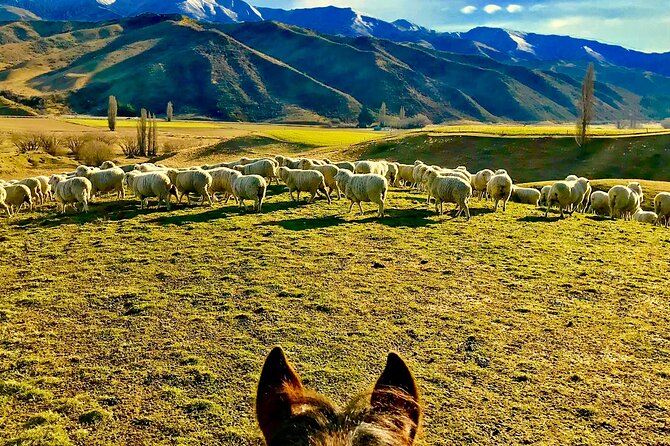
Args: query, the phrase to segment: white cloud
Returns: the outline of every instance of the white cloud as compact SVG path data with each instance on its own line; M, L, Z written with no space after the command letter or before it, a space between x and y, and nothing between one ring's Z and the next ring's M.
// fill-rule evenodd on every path
M464 14L470 14L474 13L477 9L475 6L469 5L470 6L466 6L461 9L460 12Z
M523 11L523 6L516 4L511 4L507 6L506 10L510 13L519 13Z
M574 16L576 17L569 17L553 19L549 21L549 27L552 29L561 29L570 27L581 24L585 21L584 17Z
M488 5L487 5L483 8L485 12L489 14L493 14L503 9L498 5L494 4L490 4Z

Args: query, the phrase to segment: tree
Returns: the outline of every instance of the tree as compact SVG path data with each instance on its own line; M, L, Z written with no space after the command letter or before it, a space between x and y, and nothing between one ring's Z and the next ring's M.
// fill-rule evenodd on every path
M382 102L379 112L378 118L380 126L384 126L385 125L388 112L386 103Z
M140 116L137 122L137 142L138 150L139 154L143 156L147 156L148 148L147 122L148 113L146 109L142 108L140 114Z
M174 112L174 107L172 102L170 100L167 105L166 114L166 119L169 123L170 122L173 120Z
M404 106L401 106L399 114L399 118L402 125L402 120L403 122L406 118L406 111Z
M116 120L118 112L118 105L117 100L115 96L109 96L108 105L108 126L111 131L115 131L116 127Z
M158 145L157 140L157 134L158 122L154 113L149 122L148 137L149 142L148 145L148 156L153 157L157 156L157 149Z
M581 94L578 104L577 117L578 115L577 126L576 140L580 148L584 146L588 139L589 128L594 118L595 98L595 72L593 64L591 62L588 67L587 72L582 85Z
M362 128L368 127L375 122L375 117L373 113L369 108L364 106L361 111L358 117L358 128Z

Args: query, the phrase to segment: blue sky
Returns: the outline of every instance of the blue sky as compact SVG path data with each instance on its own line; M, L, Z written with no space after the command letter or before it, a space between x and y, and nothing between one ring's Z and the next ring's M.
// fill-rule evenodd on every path
M483 25L510 28L522 31L590 38L645 51L670 51L670 0L511 0L503 1L487 0L483 1L475 0L256 0L253 5L286 8L298 8L331 5L348 6L376 17L391 21L401 17L424 26L441 31L460 31Z

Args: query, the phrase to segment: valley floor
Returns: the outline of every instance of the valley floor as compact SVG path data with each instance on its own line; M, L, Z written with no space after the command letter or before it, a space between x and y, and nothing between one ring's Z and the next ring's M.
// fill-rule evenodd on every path
M580 215L564 220L544 219L536 208L511 203L506 213L492 213L491 203L474 201L471 223L425 211L424 196L397 189L389 194L389 217L378 221L369 205L365 217L347 213L345 200L304 205L290 202L283 186L272 186L263 214L244 213L232 205L139 211L135 201L97 203L89 214L61 216L46 210L0 221L0 439L10 445L196 444L261 445L253 410L255 387L266 353L281 343L308 386L341 403L372 385L390 349L401 352L414 372L422 393L425 412L420 444L662 444L667 442L670 407L670 231L633 222L612 221Z

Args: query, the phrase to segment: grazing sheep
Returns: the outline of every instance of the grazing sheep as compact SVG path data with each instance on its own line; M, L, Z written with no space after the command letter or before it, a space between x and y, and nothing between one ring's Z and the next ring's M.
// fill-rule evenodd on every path
M88 178L89 174L96 171L99 171L100 169L96 167L91 167L83 165L79 165L76 169L74 173L74 176Z
M644 211L641 209L639 209L633 214L632 219L638 222L644 223L648 223L654 225L656 225L658 221L658 215L654 212L648 211Z
M57 175L53 175L50 179L49 183L51 184L57 202L61 205L63 215L66 211L66 207L71 203L76 211L76 204L81 203L83 212L88 212L88 203L91 197L92 185L90 181L84 177L76 177L68 179L62 176Z
M106 161L102 163L99 168L102 170L109 169L117 167L115 163L112 161Z
M584 195L589 191L589 180L583 177L576 180L566 181L560 181L552 185L548 197L548 201L545 216L547 219L549 211L553 205L557 205L560 209L561 217L565 218L564 211L568 211L571 215L576 210L577 206L581 204L584 200Z
M596 191L591 194L590 199L590 205L587 212L592 213L596 215L603 216L609 216L611 213L609 201L609 197L608 193L600 191Z
M326 188L324 175L320 172L312 170L305 170L291 169L287 167L281 167L279 170L279 176L284 183L288 186L290 198L294 201L293 191L297 191L297 200L300 200L300 192L309 192L311 196L309 203L314 201L318 191L322 192L326 197L329 203L331 203L331 198Z
M245 199L254 200L254 204L253 208L260 214L267 189L267 184L264 178L258 175L239 175L233 181L233 192L236 198L239 203L240 207L245 208L244 201Z
M621 218L625 220L630 220L635 213L641 206L643 195L641 185L635 182L636 183L631 183L627 186L618 185L611 188L608 193L610 208L610 215L612 219Z
M497 211L499 201L503 201L503 212L506 211L506 205L510 198L513 184L511 178L504 169L500 169L491 177L487 185L487 193L495 203L494 208L494 212Z
M658 224L660 225L664 223L666 228L670 227L670 193L662 192L657 195L654 200L654 205L655 211L658 216Z
M548 204L548 198L551 187L550 185L546 185L541 188L540 195L539 206L545 206L545 208Z
M27 186L30 190L32 198L34 203L36 202L42 204L44 201L42 190L42 183L36 178L28 178L19 181L14 184L21 184Z
M525 188L519 187L512 185L511 201L518 203L531 205L538 206L541 196L541 192L534 188Z
M398 178L399 184L401 183L405 186L414 184L414 178L413 173L415 165L403 164L398 164Z
M250 163L233 167L244 175L258 175L266 179L270 185L273 179L279 184L279 180L277 176L277 163L273 160L263 159Z
M140 209L149 208L148 201L150 197L154 197L158 198L157 209L164 202L168 211L171 209L171 195L177 196L178 194L175 185L171 183L170 179L165 173L159 172L146 172L135 175L132 181L132 189L133 193L140 201Z
M276 155L278 156L275 156L275 160L278 164L279 167L283 167L287 165L287 163L292 163L300 160L298 160L280 155Z
M388 170L388 165L383 162L367 161L360 161L355 163L354 174L377 174L386 177Z
M19 212L24 203L28 204L30 210L33 211L33 202L31 190L27 186L20 184L8 184L3 187L6 193L5 204L10 208L11 214L15 214Z
M427 197L426 204L429 208L432 195L430 188L427 187L429 176L434 172L438 173L440 176L447 177L457 177L466 181L470 184L470 179L464 172L460 170L448 169L443 169L438 166L432 166L423 170L422 177L420 181L424 185L427 192Z
M125 199L125 190L123 186L124 179L126 175L122 169L114 167L103 170L89 170L83 175L76 175L78 176L87 178L92 183L91 199L99 193L103 194L105 193L116 192L117 199Z
M566 180L564 181L576 181L580 178L578 176L574 175L570 175L564 179Z
M395 186L397 185L399 168L397 163L389 162L383 162L383 164L385 164L387 168L387 172L385 176L389 182L390 185Z
M582 213L586 213L587 209L589 208L591 196L592 194L592 187L589 182L588 186L587 184L587 189L584 195L584 199L583 200L577 207L577 211Z
M341 162L333 163L334 165L340 169L345 169L350 171L353 173L355 169L355 167L354 163L345 161L346 162Z
M483 169L475 174L472 181L472 185L476 195L480 198L486 198L487 194L487 186L489 181L494 174L493 170L487 169Z
M144 163L140 164L136 164L133 169L143 172L163 171L168 170L164 167L159 167L159 166L152 163Z
M364 215L361 203L366 201L378 204L378 217L383 218L385 211L385 202L388 191L388 181L384 176L377 174L354 174L345 169L341 169L337 174L335 178L340 188L344 193L345 197L351 201L349 212L351 212L354 204L358 204L361 215Z
M41 188L43 197L46 201L46 199L52 200L53 198L51 187L48 182L49 182L49 177L47 176L36 176L38 177L34 177L41 183Z
M6 191L2 185L0 185L0 208L4 209L6 213L8 218L11 217L11 214L9 206L6 203L7 196L7 192Z
M233 188L233 183L235 179L242 175L239 171L224 167L220 167L208 171L208 172L212 178L212 184L210 188L210 191L216 200L215 193L223 193L226 205L231 197L234 197L237 203L237 199L235 196Z
M472 188L470 182L458 176L442 176L434 169L428 169L427 188L429 192L435 199L435 210L440 216L444 214L443 207L443 203L455 203L459 210L456 216L457 217L464 213L468 222L470 219L470 213L468 203L472 195Z
M260 161L267 161L271 162L277 169L279 165L278 161L274 158L250 158L244 157L239 160L239 165L243 166L256 163Z
M413 170L413 180L414 188L419 191L423 190L424 185L422 182L422 180L426 170L430 167L426 165L422 162L418 161Z
M207 172L200 170L178 171L173 169L169 169L167 174L172 184L176 186L178 193L178 203L180 204L185 194L187 196L187 200L189 205L191 204L190 193L194 193L200 195L203 199L207 199L209 206L212 206L212 202L211 195L209 191L212 184L212 177Z
M306 159L301 161L301 169L306 170L311 170L318 171L322 173L324 177L326 186L328 187L329 191L328 191L332 198L333 192L337 192L337 199L339 200L341 197L341 192L339 187L335 179L336 174L341 170L336 166L331 164L325 165L316 165L310 160Z

